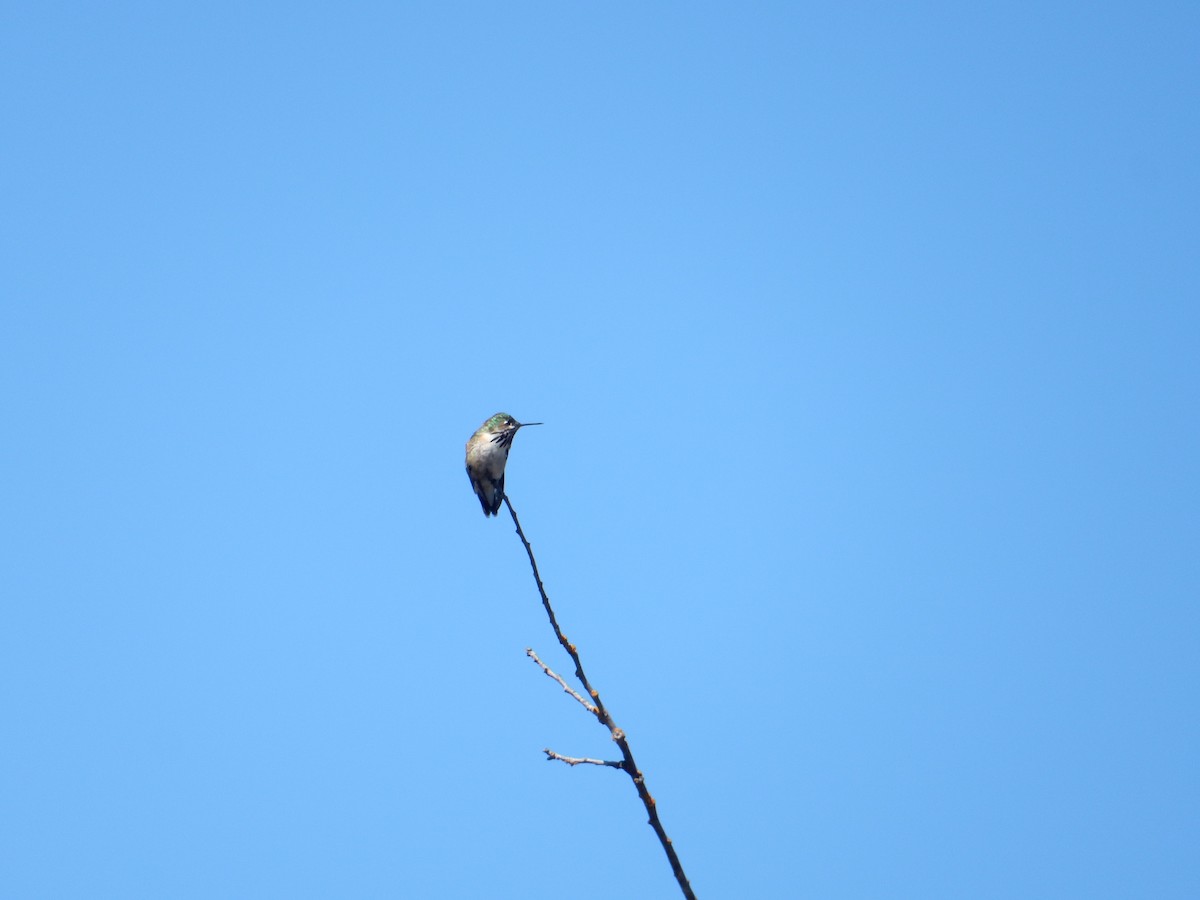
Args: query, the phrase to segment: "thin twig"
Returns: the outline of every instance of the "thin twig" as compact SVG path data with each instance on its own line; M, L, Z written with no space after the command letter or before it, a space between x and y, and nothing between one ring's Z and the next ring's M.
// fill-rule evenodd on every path
M597 711L597 708L582 697L579 693L569 686L563 678L548 667L531 648L527 648L525 653L539 665L545 674L556 681L562 686L563 690L573 697L587 710L594 715Z
M547 761L558 760L563 762L573 767L580 764L588 764L623 769L624 765L623 761L617 761L603 760L588 758L578 758L561 755L546 747L543 752L547 755Z
M655 800L648 790L643 773L637 767L625 734L615 723L596 690L586 677L577 649L562 632L543 584L531 546L522 529L514 508L505 493L503 500L508 508L518 534L527 553L542 602L556 637L576 666L576 676L595 706L593 713L601 724L607 728L621 751L623 759L618 767L622 769L630 776L648 814L648 822L655 832L667 856L674 875L686 899L695 900L695 896L670 839L667 835L658 815Z

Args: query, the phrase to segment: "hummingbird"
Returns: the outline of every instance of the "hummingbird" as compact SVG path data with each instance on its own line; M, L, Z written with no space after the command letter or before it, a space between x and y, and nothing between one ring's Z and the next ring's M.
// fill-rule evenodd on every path
M505 467L513 438L520 428L544 423L520 423L506 413L500 412L487 419L466 443L466 470L473 488L481 503L485 517L498 514L504 495L504 483Z

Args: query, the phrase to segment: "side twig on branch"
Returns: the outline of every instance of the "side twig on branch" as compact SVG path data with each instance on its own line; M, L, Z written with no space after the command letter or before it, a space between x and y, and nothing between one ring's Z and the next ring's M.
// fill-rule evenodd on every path
M547 760L559 760L573 767L580 764L587 764L617 768L624 768L624 761L617 761L572 757L561 755L547 748L543 751L547 756Z
M667 835L658 815L655 800L648 790L643 773L637 768L625 732L616 725L596 690L589 681L584 671L577 649L562 632L543 584L531 546L524 533L514 508L505 493L502 499L508 508L517 532L527 553L543 605L558 641L571 658L575 666L575 675L592 701L591 705L568 688L563 680L549 670L531 650L526 651L549 676L557 680L607 728L622 754L622 760L618 762L597 761L581 758L565 758L546 749L547 759L559 759L573 766L583 762L623 769L631 778L648 814L648 822L658 837L685 898L695 900L695 896L670 839Z
M527 648L526 653L534 662L538 664L546 675L559 683L562 687L564 691L574 697L589 713L596 714L598 708L586 700L576 691L569 686L563 678L548 667L531 648Z

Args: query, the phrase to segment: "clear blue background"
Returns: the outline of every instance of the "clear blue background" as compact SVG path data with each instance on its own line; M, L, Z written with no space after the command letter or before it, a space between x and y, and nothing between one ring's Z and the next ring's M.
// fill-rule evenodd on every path
M6 3L0 15L0 429L0 894L10 897L673 897L679 892L626 776L547 762L540 751L612 757L608 735L524 657L529 645L565 674L510 520L485 520L463 474L463 441L497 409L547 424L517 437L507 481L562 621L633 747L700 897L929 898L1194 897L1200 895L1200 587L1197 460L1200 455L1200 9L1193 3L643 4L88 4Z

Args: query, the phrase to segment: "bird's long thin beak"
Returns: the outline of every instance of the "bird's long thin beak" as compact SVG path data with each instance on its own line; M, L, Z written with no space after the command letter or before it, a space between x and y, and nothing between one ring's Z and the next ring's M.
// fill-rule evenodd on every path
M520 427L525 427L535 425L541 425L545 423L537 422L539 423L522 423L521 422Z

